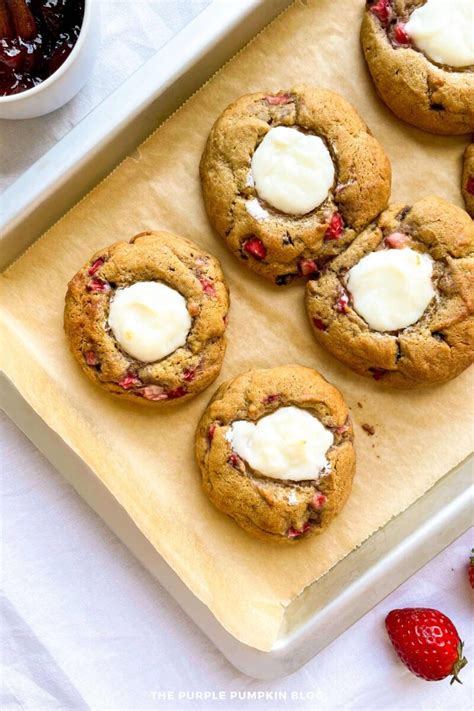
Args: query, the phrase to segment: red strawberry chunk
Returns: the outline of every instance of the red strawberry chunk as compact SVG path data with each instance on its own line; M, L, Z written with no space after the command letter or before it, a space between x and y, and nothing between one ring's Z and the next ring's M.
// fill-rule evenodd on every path
M376 15L382 24L386 25L391 17L391 8L389 0L378 0L370 9L372 13Z
M211 298L216 296L216 290L214 284L209 280L205 278L201 278L200 281L203 290L205 294L211 297Z
M95 352L93 351L88 351L85 353L85 357L86 363L90 366L94 366L98 364L99 360Z
M290 103L292 100L291 94L283 93L285 94L271 95L267 95L264 100L270 105L282 105Z
M310 522L306 522L303 526L302 529L298 530L292 527L289 528L287 532L287 537L291 539L294 538L298 537L309 531L312 527Z
M405 25L402 23L397 23L394 29L394 37L397 43L403 45L407 45L411 44L411 40L408 34L405 29Z
M169 396L163 387L155 385L149 385L140 390L140 394L147 400L156 401L166 400Z
M300 273L304 276L308 276L317 272L318 268L317 263L313 260L305 258L301 258L298 265Z
M183 370L183 377L184 381L188 382L192 382L195 379L196 375L196 368L192 368L188 369Z
M383 369L375 368L371 369L371 370L373 378L377 381L381 380L387 371Z
M98 258L98 259L94 261L90 268L88 269L88 273L91 277L92 276L102 267L105 261L103 258Z
M388 236L384 240L386 245L392 248L400 249L405 245L408 240L408 237L402 233L396 232Z
M333 240L337 240L342 235L344 228L344 223L342 217L339 213L335 213L332 217L330 221L324 237L325 241Z
M348 311L349 298L347 294L343 293L340 297L338 301L336 303L336 309L339 313L346 314Z
M181 386L180 386L176 388L169 390L167 394L168 399L176 399L182 397L187 394L187 389Z
M207 440L210 445L212 441L216 430L217 429L217 425L216 424L212 424L209 428L207 434Z
M438 681L452 674L451 685L455 680L461 683L458 677L459 672L467 664L467 660L462 656L463 644L453 623L448 617L436 609L424 608L405 608L393 610L388 614L385 620L385 626L391 642L400 659L412 673L428 681Z
M106 282L98 278L92 278L87 285L87 290L95 292L106 292L110 289L110 285Z
M317 492L314 496L311 502L311 504L312 508L317 510L320 509L326 504L327 500L327 496L321 492Z
M233 467L237 469L240 468L241 463L242 461L240 457L236 454L232 452L228 459L228 463Z
M474 195L474 175L471 175L468 180L467 184L466 185L466 192L472 195Z
M267 396L263 399L263 403L266 404L270 404L279 400L281 396L279 393L274 393L276 394L271 394Z
M246 240L242 245L244 250L245 251L256 259L261 260L265 258L267 253L266 247L262 241L258 237L253 236Z
M141 380L136 376L131 373L127 373L118 383L119 386L126 390L128 390L142 385Z
M326 326L322 320L318 318L314 317L312 320L314 326L319 330L324 331L326 330Z

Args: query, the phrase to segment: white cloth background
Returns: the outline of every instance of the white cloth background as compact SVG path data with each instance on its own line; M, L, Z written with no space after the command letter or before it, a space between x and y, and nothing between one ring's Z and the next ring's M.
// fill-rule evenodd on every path
M467 582L466 564L470 548L474 545L474 530L467 533L380 604L297 673L275 682L258 682L237 672L221 655L174 602L6 417L0 418L0 434L3 447L1 497L2 505L1 690L0 707L6 711L22 709L29 711L92 709L161 709L172 711L184 709L312 709L320 711L467 710L473 706L474 652L472 618L474 595ZM49 116L25 122L0 122L0 189L13 182L16 177L65 134L169 38L209 3L204 0L103 0L102 50L90 82L69 105ZM471 663L463 672L464 685L451 687L445 682L429 684L412 676L396 659L384 632L383 619L391 608L410 605L438 607L452 617L466 643ZM229 700L231 692L260 692L287 693L287 700ZM227 692L227 700L179 700L179 692ZM176 695L164 701L159 692ZM291 700L291 693L298 693L300 700Z

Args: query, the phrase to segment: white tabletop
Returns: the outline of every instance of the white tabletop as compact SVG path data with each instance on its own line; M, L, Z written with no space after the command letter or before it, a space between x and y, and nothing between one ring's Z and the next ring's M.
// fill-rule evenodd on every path
M276 682L258 682L235 671L166 592L149 575L16 427L4 416L0 418L2 449L2 669L1 708L30 710L123 709L294 709L387 711L413 709L464 711L472 707L474 658L472 611L474 595L467 581L466 564L474 539L474 530L467 533L380 604L297 673ZM5 187L70 129L148 57L209 3L204 0L103 0L102 53L91 80L75 100L53 115L27 122L0 122L0 188ZM473 661L463 672L464 685L449 686L447 681L429 684L412 676L397 659L386 638L383 621L387 611L398 606L429 606L439 608L452 618L466 642L466 656Z

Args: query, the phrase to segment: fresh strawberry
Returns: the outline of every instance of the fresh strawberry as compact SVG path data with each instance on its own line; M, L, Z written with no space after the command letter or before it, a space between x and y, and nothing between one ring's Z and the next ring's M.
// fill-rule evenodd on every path
M405 608L393 610L387 615L385 622L386 628L391 641L400 659L412 673L428 681L437 681L452 675L451 684L455 680L461 683L458 677L460 670L467 664L467 660L463 657L463 644L460 640L457 630L449 618L442 613L434 609L424 608Z
M468 568L468 572L470 584L473 589L474 589L474 550L473 548L471 552L473 555L470 556L470 560Z
M467 192L472 195L474 195L474 175L471 175L468 179L466 186L466 192Z

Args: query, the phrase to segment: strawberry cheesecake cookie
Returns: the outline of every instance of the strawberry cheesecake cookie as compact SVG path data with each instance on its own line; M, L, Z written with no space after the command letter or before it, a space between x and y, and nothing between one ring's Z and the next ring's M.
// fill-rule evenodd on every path
M464 155L464 165L462 181L462 191L468 213L474 218L474 143L468 146Z
M347 407L339 391L314 370L296 364L268 369L250 371L222 385L213 397L199 423L196 434L196 455L205 492L216 507L231 517L244 529L257 538L284 544L292 544L322 532L343 507L350 493L355 467L352 426Z
M474 361L474 223L463 210L437 197L428 197L411 206L393 205L359 235L345 252L330 263L320 279L308 282L306 296L307 310L317 341L356 372L393 387L404 388L440 383L454 378Z
M398 117L417 127L436 134L462 134L474 131L474 4L472 0L370 0L367 5L362 24L361 39L366 60L371 74L381 98Z
M97 252L70 281L66 297L64 324L73 354L86 375L105 390L126 400L155 405L187 399L206 388L219 374L225 351L225 332L229 302L228 290L218 261L195 244L181 237L165 232L143 232L129 242L118 242Z
M201 161L200 172L205 205L211 223L236 257L249 268L278 285L285 285L296 278L316 273L324 262L343 251L360 229L373 219L387 206L391 184L391 168L385 153L353 107L338 94L308 86L298 86L292 89L271 94L257 93L241 97L226 109L213 126Z

